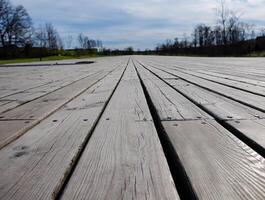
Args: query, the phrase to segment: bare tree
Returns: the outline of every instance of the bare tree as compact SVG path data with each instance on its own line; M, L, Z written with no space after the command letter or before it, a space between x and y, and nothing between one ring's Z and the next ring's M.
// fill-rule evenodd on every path
M46 48L47 44L47 36L46 32L45 27L41 26L37 29L36 28L35 35L35 45L42 48Z
M85 37L81 32L78 36L78 41L81 48L85 49L89 49L90 47L89 39L86 35Z
M57 31L51 23L48 23L44 25L46 26L40 26L35 32L35 45L39 47L50 49L59 49L63 48L63 43L61 38Z
M12 6L10 2L6 0L0 0L0 30L1 46L5 47L6 46L14 45L19 46L23 46L26 44L31 42L31 37L33 32L31 19L26 10L23 6L19 5L20 6Z
M58 34L56 30L51 23L47 23L45 26L47 37L47 48L52 49L58 49Z
M229 17L230 11L226 6L226 4L225 0L218 0L218 2L219 4L217 9L218 21L220 24L221 28L222 40L224 45L227 45L227 25Z
M80 35L79 33L77 40L78 38L79 45L81 48L86 49L101 48L103 47L102 41L99 40L89 39L89 37L85 36L81 33Z
M70 49L72 46L73 39L72 35L68 35L65 39L65 42L66 48Z

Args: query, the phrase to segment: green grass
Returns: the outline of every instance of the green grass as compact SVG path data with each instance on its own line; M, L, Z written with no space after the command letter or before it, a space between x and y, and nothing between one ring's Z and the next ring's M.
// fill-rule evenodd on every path
M258 52L254 52L248 55L250 57L265 57L265 51L260 51Z
M3 64L7 64L24 63L34 62L38 62L41 60L38 58L20 58L18 59L2 60L0 60L0 65ZM54 56L44 57L43 56L42 61L50 61L57 60L74 59L87 58L91 58L91 56L86 55L84 56Z

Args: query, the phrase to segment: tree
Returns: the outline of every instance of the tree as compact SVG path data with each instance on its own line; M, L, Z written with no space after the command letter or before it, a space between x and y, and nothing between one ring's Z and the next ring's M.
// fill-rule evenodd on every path
M58 49L63 48L63 44L60 36L57 31L51 23L48 23L44 25L46 26L40 26L35 32L35 45L39 47L50 49Z
M26 10L23 6L19 5L20 6L13 6L9 1L5 0L0 0L0 28L1 46L5 47L8 46L14 45L19 46L24 46L29 43L31 43L31 37L33 32L31 19Z
M90 39L88 38L90 37L84 36L82 33L78 35L78 38L79 46L84 49L102 48L103 46L102 41L98 40Z
M41 26L35 31L35 45L42 48L46 48L47 44L47 36L46 32L45 27Z
M72 35L68 35L65 39L65 42L66 48L70 49L72 46L73 39Z
M124 49L125 54L130 55L131 55L135 52L134 51L133 47L128 47Z
M227 45L227 23L229 16L229 12L230 12L228 8L226 6L225 0L219 0L219 7L217 9L217 13L219 16L218 22L220 23L222 39L223 44L226 45Z
M78 41L81 48L86 49L90 49L91 47L91 45L88 37L83 35L81 32L78 36Z
M50 49L58 49L59 38L58 34L56 30L51 23L47 23L45 26L47 37L47 48Z

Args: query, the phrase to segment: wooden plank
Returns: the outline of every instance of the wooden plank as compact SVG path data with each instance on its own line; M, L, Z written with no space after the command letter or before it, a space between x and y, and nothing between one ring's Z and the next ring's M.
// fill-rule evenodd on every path
M224 79L218 77L214 77L209 75L203 74L189 70L183 70L176 68L171 68L171 69L185 73L196 77L202 78L206 80L212 81L216 83L220 83L220 84L238 89L253 93L258 95L265 96L265 88L260 86L248 84L249 83L244 83L232 80Z
M62 199L179 199L163 153L161 145L155 128L139 81L134 70L132 63L130 63L122 80L110 101L99 122L85 150L62 195Z
M258 109L262 111L265 111L265 97L256 95L254 94L243 91L233 88L222 85L206 80L196 77L180 72L176 72L175 70L168 69L164 70L181 78L197 85L224 96L245 104Z
M252 149L233 135L222 126L214 120L206 120L161 121L163 127L168 136L173 148L185 170L187 176L195 193L196 193L199 199L245 199L264 199L265 169L264 159ZM226 122L240 124L251 120L247 120L233 121L229 121L224 114L230 111L234 117L239 117L240 120L243 117L254 117L255 110L247 107L204 89L179 79L163 79L172 85L199 105L210 110ZM263 143L262 135L256 133L255 137L252 135L252 139L260 142L259 144ZM250 123L246 127L246 136L248 136ZM260 124L259 131L265 130ZM163 109L161 104L156 110ZM159 117L163 117L159 111L158 113ZM222 109L222 104L224 107L224 112ZM215 108L215 103L218 106ZM260 112L258 114L265 114ZM153 70L154 68L148 68ZM260 120L254 120L257 122ZM255 130L257 131L257 125Z
M94 85L77 98L70 102L61 109L46 119L15 141L4 148L0 152L0 199L6 200L7 199L33 200L38 199L54 199L69 173L73 165L76 161L78 155L88 139L92 129L100 115L123 71L124 66Z
M73 83L83 79L87 77L95 75L95 74L100 72L101 71L96 71L98 72L90 73L86 74L80 77L74 78L69 79L57 80L41 86L28 89L18 93L10 95L9 96L4 98L4 99L13 100L17 100L22 102L29 101L33 99L37 98L44 95L56 90L60 88L62 88Z
M244 199L263 200L265 197L265 160L254 151L235 137L229 132L213 120L198 120L194 121L164 121L162 124L184 168L193 188L199 199L227 199L239 200Z
M3 100L1 101L0 102L0 107L11 102L10 100Z
M183 80L179 79L164 79L165 83L166 82L180 92L197 104L201 106L210 113L216 118L220 120L230 120L235 119L239 120L244 119L256 119L265 118L265 114L255 109L249 107L237 102L223 96L210 91ZM156 74L156 75L160 77L160 74L164 74L166 72L153 68L152 67L152 72Z
M251 141L252 145L256 147L260 153L261 152L263 155L264 157L265 153L265 119L260 119L256 120L236 120L228 121L227 124L228 124L242 134L246 139Z
M88 65L73 65L51 66L43 66L19 67L10 67L12 68L4 67L0 67L0 97L4 98L13 94L24 92L28 90L44 86L47 84L53 83L58 81L62 82L67 81L73 82L74 80L82 78L90 73L97 72L98 70L107 69L109 65L113 65L118 66L121 61L125 61L127 58L120 58L118 59L114 58L110 59L108 58L103 58L99 59L96 63Z
M188 69L194 71L203 70L237 76L241 77L250 78L254 80L264 81L264 73L263 67L264 59L257 62L258 58L252 59L247 59L239 60L242 58L203 58L199 57L197 58L193 58L189 57L188 59L184 57L165 57L150 56L146 57L141 57L141 60L144 60L145 64L147 63L154 64L160 67L165 66L175 66L184 69Z
M265 143L263 139L264 136L260 133L265 131L265 129L260 123L264 121L256 119L265 119L265 113L256 110L224 97L192 84L187 82L180 79L170 79L165 81L171 85L194 102L208 112L218 120L222 120L224 124L235 129L240 133L239 137L244 137L246 142L253 148L264 156L263 152L265 152ZM159 75L159 70L156 70L157 75Z
M265 118L265 113L259 111L250 107L246 106L242 104L220 95L207 90L195 85L179 79L177 80L164 80L171 85L179 91L184 94L206 110L214 115L217 119L222 120L228 120L235 119L239 120L246 119L256 119Z
M181 120L208 119L213 118L199 108L198 107L172 88L168 86L168 85L158 78L142 67L137 64L137 69L144 84L150 96L155 107L160 108L156 111L159 113L161 120ZM175 79L165 79L169 81Z
M0 115L4 114L3 113L8 111L22 104L20 103L22 102L16 101L11 101L5 100L9 102L5 104L0 106Z
M21 105L42 97L58 90L71 85L75 83L76 82L81 81L81 80L86 78L95 76L100 73L102 73L102 71L98 71L98 72L87 75L82 77L75 80L56 81L52 83L48 84L35 88L26 90L9 96L4 98L5 99L7 99L13 102L9 104L4 107L0 108L0 113L6 112L17 107Z
M230 80L234 80L239 82L246 83L257 86L257 85L263 87L265 87L265 83L264 81L260 81L247 78L240 77L233 75L233 76L231 75L219 73L207 71L202 70L198 70L198 72L209 75L216 77L222 78Z
M110 72L104 72L104 73L96 75L92 77L88 77L72 84L68 86L37 99L30 102L14 109L1 115L1 120L7 121L10 120L15 120L19 124L13 127L16 127L12 129L8 129L10 133L3 129L0 130L0 138L3 140L0 140L0 148L1 148L20 136L25 132L22 130L27 130L33 127L37 123L44 119L51 114L57 110L62 106L76 97L82 93L109 73ZM24 124L20 126L21 123L18 121L22 119L23 120L34 120L34 123L28 123L26 129Z

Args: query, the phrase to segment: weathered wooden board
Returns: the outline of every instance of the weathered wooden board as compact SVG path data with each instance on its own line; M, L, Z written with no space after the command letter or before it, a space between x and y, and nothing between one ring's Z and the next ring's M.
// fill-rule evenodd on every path
M90 76L92 76L98 73L100 73L100 71L98 71L96 72L87 74L77 78L69 79L57 80L41 86L25 90L15 94L10 95L4 98L4 99L21 101L22 102L29 101L31 100L47 94L60 88L62 88L66 86Z
M231 87L253 93L258 95L265 96L265 88L260 86L240 82L232 80L224 79L218 77L214 77L209 75L203 74L189 70L184 70L172 67L171 69L185 73L196 77L202 78L206 80L212 81L216 83L218 83Z
M5 121L4 123L9 120L13 120L17 121L18 125L16 125L11 129L7 129L11 132L7 132L7 130L0 130L0 138L2 139L0 142L0 148L1 148L12 141L17 138L25 132L22 130L27 130L31 128L36 124L57 110L62 106L76 97L86 90L105 76L111 71L107 71L105 72L96 74L92 77L88 77L55 91L21 106L0 115L0 120ZM27 120L27 119L35 121L32 123L28 123L26 128L22 123L21 128L19 120Z
M225 97L207 90L195 85L179 79L177 80L165 80L165 81L184 94L211 113L218 119L220 120L243 119L254 119L265 118L265 113L259 111L250 107L244 105Z
M244 199L263 200L265 197L265 160L259 155L235 137L229 132L213 120L205 120L201 121L195 120L197 121L170 121L162 122L164 128L167 133L174 148L184 168L192 186L199 199L227 199L240 200Z
M213 72L201 70L198 70L198 72L201 72L199 73L210 75L214 77L217 77L225 79L232 80L244 83L246 83L257 86L257 85L263 87L265 87L265 81L261 81L255 80L248 78L239 77L239 76L225 74Z
M190 82L198 85L211 91L213 91L219 94L232 99L261 110L265 112L265 97L256 95L254 94L243 91L233 88L216 83L206 80L196 77L180 72L176 72L175 70L167 69L165 70L181 78Z
M227 123L241 133L245 137L252 142L254 146L258 146L259 150L265 154L265 119L259 119L257 120L235 120L225 122Z
M10 103L4 107L0 107L0 113L6 112L17 107L21 105L29 102L42 97L56 91L56 90L61 89L65 87L69 86L75 83L76 82L81 81L81 80L86 78L95 76L98 74L102 73L102 71L98 71L98 72L93 73L85 76L76 80L75 80L55 81L55 82L48 84L46 84L42 86L17 93L4 98L9 100L13 102L11 103Z
M162 124L180 161L184 168L193 189L199 199L245 199L264 199L265 169L265 161L262 157L215 121L209 120L160 121ZM264 114L232 100L195 85L179 79L163 79L167 82L198 105L199 105L227 123L234 123L238 124L245 123L249 120L241 120L250 118L253 119L264 116ZM251 130L248 129L254 123L248 123L245 133L246 136L252 132L252 140L259 140L259 146L264 140L260 134L254 134L254 130L264 130L263 126L257 126ZM160 71L149 66L148 68L159 76ZM163 117L159 111L163 109L161 104L157 108L159 117ZM230 116L241 119L236 121L229 121ZM149 87L150 94L153 87ZM143 83L147 83L143 78ZM172 95L167 95L170 99Z
M11 102L10 100L3 100L1 101L0 102L0 107Z
M175 79L164 79L163 80L190 99L198 105L202 106L206 110L209 112L219 120L244 119L256 119L265 118L265 113L259 111L239 103L223 96L210 91L183 80L179 79ZM160 77L160 74L164 74L166 72L156 69L152 68L152 72L156 74L156 75Z
M181 120L208 119L213 118L203 111L194 104L170 87L164 82L139 65L138 65L137 69L144 84L146 88L155 107L159 108L157 111L159 114L161 120ZM168 80L173 80L171 79L165 79Z
M246 142L252 147L259 152L265 152L265 144L262 139L263 136L260 134L262 127L260 124L255 122L257 119L261 119L265 118L265 113L259 111L239 103L222 96L209 91L193 84L187 82L180 79L165 79L164 81L171 85L198 105L208 112L218 120L223 120L223 123L227 125L236 129L241 133L240 137L246 137L247 141ZM247 122L249 128L241 130L241 129L236 127L246 127L243 125L241 126L241 121L244 125ZM156 69L155 72L159 77L160 71ZM255 132L259 129L259 133ZM254 137L257 135L258 137Z
M145 64L150 63L160 67L171 66L175 66L179 68L192 70L193 71L201 70L208 71L241 77L260 81L264 81L265 77L264 64L265 61L264 58L216 58L188 57L190 58L182 57L162 57L152 56L146 57L136 57L145 62Z
M131 63L128 67L126 72L122 80L110 101L91 137L87 146L80 159L78 164L69 181L62 196L62 199L179 199L174 184L155 128L139 81Z
M23 200L47 199L51 199L55 197L65 180L77 158L78 155L88 139L92 129L101 113L121 75L125 66L116 70L93 86L52 115L30 130L14 142L0 150L0 199L18 199Z
M75 80L80 79L85 76L86 76L90 73L96 72L99 70L106 69L113 65L118 66L122 62L126 61L127 58L103 58L99 59L96 63L87 65L68 65L52 66L46 65L48 66L41 66L35 65L28 67L0 67L0 98L6 98L11 95L20 93L32 89L36 89L43 86L59 81L63 83L64 81L68 81L72 82Z

